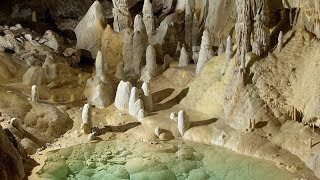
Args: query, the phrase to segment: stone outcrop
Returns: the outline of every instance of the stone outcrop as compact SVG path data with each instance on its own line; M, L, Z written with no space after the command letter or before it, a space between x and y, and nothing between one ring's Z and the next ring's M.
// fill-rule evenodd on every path
M76 34L77 38L77 43L76 47L79 49L84 49L90 51L92 55L92 58L96 56L98 51L100 51L101 47L101 39L102 35L107 23L103 12L103 9L99 1L95 1L89 9L85 16L82 19L74 30Z

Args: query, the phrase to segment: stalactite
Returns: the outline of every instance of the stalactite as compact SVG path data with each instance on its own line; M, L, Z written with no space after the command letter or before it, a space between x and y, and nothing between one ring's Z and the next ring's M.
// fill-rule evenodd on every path
M194 4L194 0L186 0L185 3L185 42L188 49L190 49L192 45L192 36L193 20Z

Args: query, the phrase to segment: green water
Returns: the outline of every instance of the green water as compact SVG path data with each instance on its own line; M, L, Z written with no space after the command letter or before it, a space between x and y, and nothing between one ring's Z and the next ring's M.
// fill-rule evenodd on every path
M133 140L112 140L80 145L48 153L44 167L38 172L39 176L44 179L52 179L85 180L90 179L115 180L122 179L145 180L185 180L217 180L221 179L232 180L248 180L252 179L267 180L280 180L293 179L294 177L291 173L277 168L272 163L236 154L230 151L216 147L189 142L178 141L178 140L156 144L145 143Z

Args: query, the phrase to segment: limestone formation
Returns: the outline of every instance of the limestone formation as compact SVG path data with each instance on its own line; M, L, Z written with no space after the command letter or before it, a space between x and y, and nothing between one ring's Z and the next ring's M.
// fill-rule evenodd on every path
M193 25L194 7L195 5L194 0L185 0L185 40L187 48L189 48L189 50L192 46L192 31Z
M122 53L124 66L124 71L128 71L132 68L133 52L133 29L129 28L128 28L124 30L123 45Z
M118 84L115 100L115 106L120 110L124 110L129 108L129 100L131 96L130 95L132 88L132 86L130 82L120 81L119 86ZM137 97L136 95L135 97L131 97L136 99ZM135 95L137 94L132 94Z
M283 47L283 33L281 30L278 37L278 43L277 47L278 53L280 53Z
M92 112L90 104L86 104L83 106L82 115L82 123L80 128L83 132L83 133L87 134L91 133L92 127Z
M225 63L221 71L221 75L223 76L224 75L227 68L229 64L233 54L233 47L232 40L231 36L228 36L227 40L226 53L226 58Z
M103 82L107 82L108 80L107 75L107 71L106 73L107 69L106 64L103 59L101 51L98 51L97 53L96 62L95 60L96 73L96 77L100 79Z
M196 13L194 13L193 17L192 30L192 34L191 32L192 38L191 37L192 42L192 49L200 46L200 42L199 37L200 30L199 19Z
M188 130L190 126L189 117L185 112L184 110L180 110L178 114L178 129L182 137L184 135L187 130Z
M214 52L212 48L212 44L210 38L209 32L206 29L203 33L202 39L201 46L199 54L199 58L197 63L196 72L197 76L201 70L206 62L211 59L214 55Z
M107 67L102 56L102 53L99 51L97 55L96 62L95 61L96 70L96 74L91 78L87 80L85 92L84 92L86 97L91 104L96 106L100 108L104 108L112 104L114 96L114 91L111 83L108 77L107 76Z
M176 112L171 112L170 114L170 118L171 120L175 120L176 121L178 116Z
M180 53L179 62L179 67L184 67L189 65L190 63L190 59L189 54L185 47L183 46Z
M158 127L156 127L154 131L156 136L159 137L161 133L161 129Z
M141 109L144 109L144 105L142 100L140 99L139 99L130 106L129 107L129 114L134 117L138 117L138 114Z
M114 20L113 27L115 31L120 32L125 29L128 28L132 28L133 23L132 21L132 17L130 13L127 0L113 0L113 14Z
M141 68L146 62L147 38L147 34L140 31L135 31L133 37L133 57L132 62L133 60L132 67L136 75L140 75Z
M140 122L147 116L147 112L143 109L140 109L137 116L138 121Z
M164 60L163 67L162 67L164 71L168 68L169 68L170 64L175 60L168 54L166 54L164 58Z
M32 85L31 92L31 101L34 102L38 102L39 100L39 93L38 86L36 85Z
M92 55L92 57L96 57L97 53L101 48L101 39L102 35L107 23L103 12L103 8L99 1L95 1L89 9L85 16L83 18L79 23L74 30L75 33L77 38L77 46L76 44L77 49L84 49L90 51Z
M220 43L217 54L219 56L221 56L224 52L225 51L224 46L222 43Z
M149 82L153 76L154 77L157 73L157 69L156 56L156 52L154 46L150 45L149 45L146 51L146 64L142 71L141 76L141 80L143 80L145 82Z
M139 14L138 13L135 17L134 22L134 32L139 32L137 31L141 32L146 33L146 29L142 16Z
M132 87L130 91L129 104L128 102L129 114L133 116L135 116L131 114L134 114L134 106L135 102L139 99L139 92L137 88L136 87ZM139 108L138 110L140 110Z
M116 72L115 77L120 80L124 80L125 78L125 74L124 70L123 63L119 63L116 68Z
M151 5L150 0L144 0L143 10L142 11L143 15L143 19L146 29L148 36L150 37L155 29L155 25L153 12L152 3Z
M270 34L268 26L269 20L269 1L267 0L258 0L256 1L255 2L255 6L252 7L254 14L255 12L254 23L254 33L252 47L252 52L259 56L263 54L268 50L270 42Z
M35 11L33 11L32 14L31 21L34 23L38 22L37 21L37 16Z
M152 94L150 88L150 86L148 82L144 82L142 86L143 93L142 98L144 105L146 111L149 112L153 111L153 103Z

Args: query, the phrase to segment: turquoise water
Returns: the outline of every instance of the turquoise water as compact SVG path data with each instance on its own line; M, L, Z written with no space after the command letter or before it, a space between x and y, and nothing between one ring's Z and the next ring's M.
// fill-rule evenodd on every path
M47 154L47 159L44 166L38 173L41 178L48 179L87 180L92 179L118 180L122 179L145 180L185 180L217 180L221 179L232 180L248 180L252 179L267 180L278 180L294 179L293 175L287 171L282 170L278 168L271 163L257 159L239 155L227 150L221 148L194 143L176 140L167 142L151 143L140 142L135 140L114 140L110 141L104 141L96 143L85 144L51 152Z

